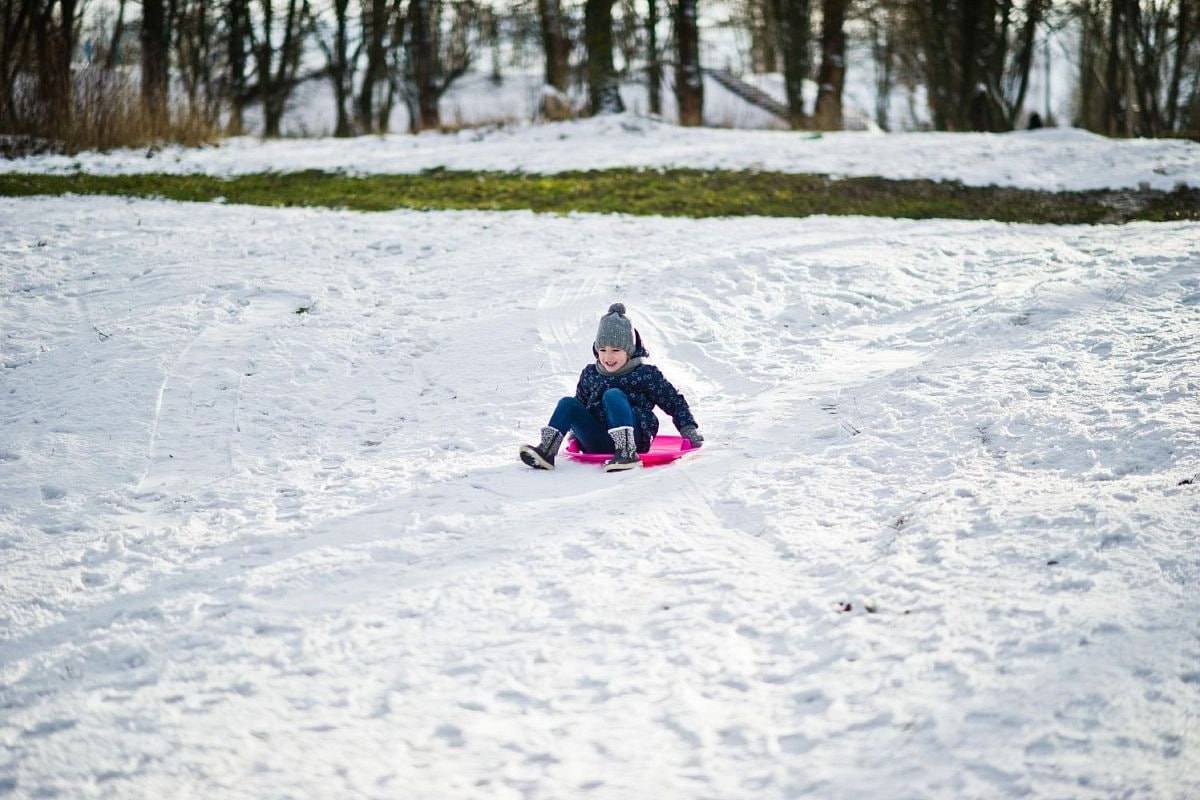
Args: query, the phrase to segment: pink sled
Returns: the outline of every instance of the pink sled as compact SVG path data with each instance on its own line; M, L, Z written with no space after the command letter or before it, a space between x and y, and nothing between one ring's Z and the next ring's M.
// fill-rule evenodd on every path
M648 452L639 454L644 467L649 467L667 464L681 457L693 449L691 443L687 439L677 436L661 435L655 437ZM572 437L566 446L565 454L573 460L585 463L594 463L599 464L611 458L612 454L582 452L579 448L578 442Z

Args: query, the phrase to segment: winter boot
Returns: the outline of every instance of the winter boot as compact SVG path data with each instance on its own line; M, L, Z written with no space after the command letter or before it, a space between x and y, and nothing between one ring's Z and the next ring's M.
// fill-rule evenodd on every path
M642 466L641 461L636 449L634 430L631 426L622 426L608 431L613 440L615 447L614 457L604 463L604 471L609 472L626 470Z
M541 432L541 444L536 446L530 445L523 445L519 450L520 459L531 468L550 470L555 468L555 458L563 439L563 433L552 427L542 427Z

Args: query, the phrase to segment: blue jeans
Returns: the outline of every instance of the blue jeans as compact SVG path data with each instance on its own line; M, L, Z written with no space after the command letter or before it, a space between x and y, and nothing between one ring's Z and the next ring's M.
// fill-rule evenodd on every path
M564 433L570 431L584 452L595 453L614 453L615 447L607 428L591 415L585 406L574 397L563 397L558 404L547 425ZM628 426L637 428L629 398L619 389L612 388L606 391L602 397L602 401L609 427L614 428Z

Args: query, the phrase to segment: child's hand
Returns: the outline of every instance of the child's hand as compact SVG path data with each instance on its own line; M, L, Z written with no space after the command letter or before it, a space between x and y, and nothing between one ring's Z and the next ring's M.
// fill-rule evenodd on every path
M698 448L702 445L704 438L695 425L689 425L684 427L680 431L681 435L688 440L693 448Z

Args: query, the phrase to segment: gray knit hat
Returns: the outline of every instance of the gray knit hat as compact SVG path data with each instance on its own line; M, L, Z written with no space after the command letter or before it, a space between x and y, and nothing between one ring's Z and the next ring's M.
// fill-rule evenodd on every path
M595 340L595 348L614 347L621 349L632 357L635 347L635 337L632 324L625 315L626 307L620 303L614 303L608 308L608 313L601 318Z

